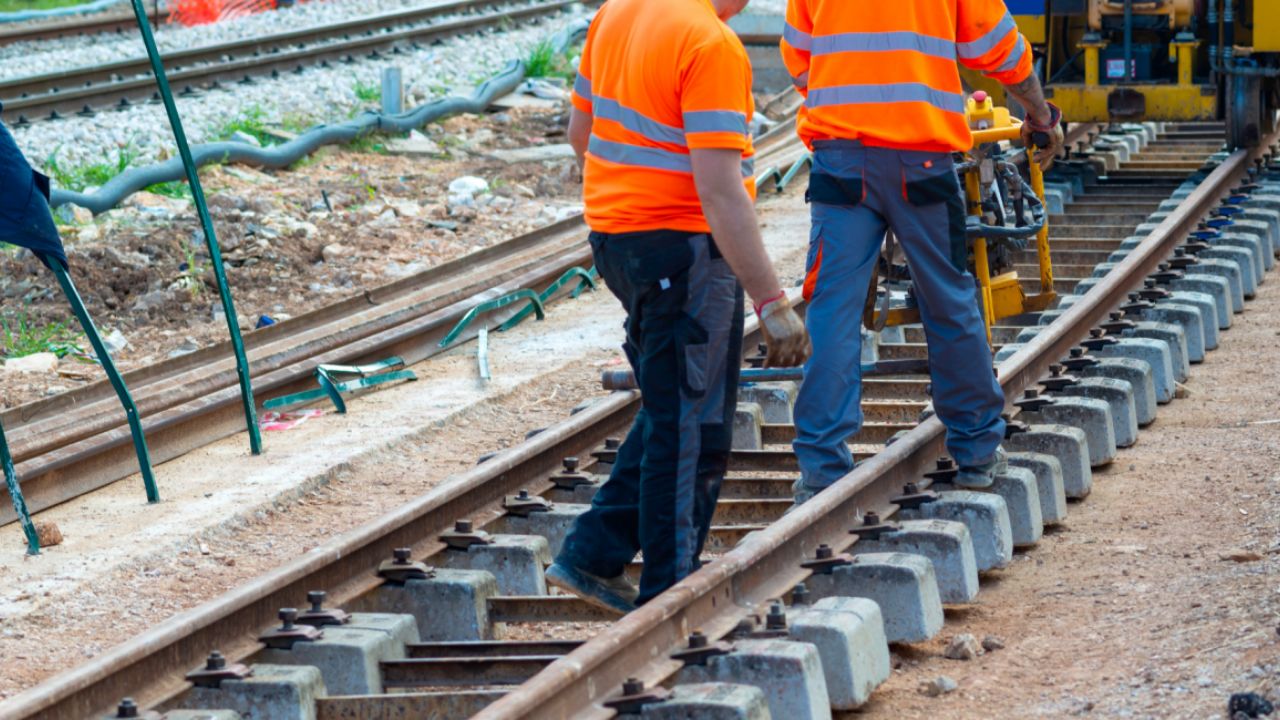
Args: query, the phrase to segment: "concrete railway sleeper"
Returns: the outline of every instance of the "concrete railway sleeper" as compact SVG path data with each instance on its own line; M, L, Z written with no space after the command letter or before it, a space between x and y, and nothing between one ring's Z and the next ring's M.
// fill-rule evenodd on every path
M1178 383L1223 340L1245 279L1265 283L1280 226L1280 163L1246 150L1187 165L1190 180L1162 185L1117 173L1126 165L1109 151L1088 153L1063 171L1063 210L1073 210L1077 199L1134 195L1133 204L1159 216L1147 233L1105 214L1059 214L1080 249L1116 266L1097 278L1087 261L1057 280L1069 289L1087 283L1090 291L1064 296L1057 308L995 329L999 376L1010 402L1010 469L988 493L954 489L955 465L942 455L942 426L930 413L923 377L874 378L866 383L868 428L851 442L862 464L846 478L788 514L794 458L779 445L789 442L793 382L752 385L740 397L731 465L708 544L711 563L621 621L571 596L548 594L542 572L610 468L620 434L639 405L634 392L613 393L390 515L101 656L97 664L62 675L0 706L13 717L137 717L140 706L180 718L525 717L825 718L863 703L890 672L888 644L926 641L944 628L943 605L972 602L987 571L1006 566L1016 548L1036 544L1045 525L1060 522L1093 485L1092 469L1112 462L1178 393ZM921 357L919 329L908 327L873 346L880 358ZM1112 135L1111 146L1138 147L1125 158L1139 163L1144 148L1165 148L1156 129L1140 126ZM1220 242L1229 232L1253 240L1242 245ZM1177 192L1180 203L1160 209L1160 200ZM1195 139L1199 127L1168 128Z

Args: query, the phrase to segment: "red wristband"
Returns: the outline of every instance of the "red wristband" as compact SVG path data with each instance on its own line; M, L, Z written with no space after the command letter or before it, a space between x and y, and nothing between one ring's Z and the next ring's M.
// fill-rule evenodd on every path
M785 290L781 290L777 295L767 299L760 303L753 306L757 316L759 316L764 308L773 303L785 298L786 294Z

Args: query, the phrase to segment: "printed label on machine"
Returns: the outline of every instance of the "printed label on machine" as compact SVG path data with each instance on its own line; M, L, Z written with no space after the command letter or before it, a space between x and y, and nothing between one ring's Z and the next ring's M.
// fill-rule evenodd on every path
M1122 59L1110 59L1106 60L1106 77L1110 79L1124 79L1124 60ZM1136 74L1137 61L1135 59L1130 61L1130 79L1135 78Z

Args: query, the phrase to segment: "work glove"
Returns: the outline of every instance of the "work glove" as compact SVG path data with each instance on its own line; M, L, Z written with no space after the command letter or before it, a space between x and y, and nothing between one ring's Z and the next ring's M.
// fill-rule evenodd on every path
M765 367L793 367L802 365L807 359L811 351L811 343L804 323L792 308L787 297L784 293L776 299L768 302L757 311L760 321L760 325L767 347Z
M1028 116L1021 125L1021 136L1024 147L1029 151L1032 146L1036 147L1035 161L1040 165L1043 171L1049 170L1055 158L1063 151L1064 141L1064 135L1061 124L1062 112L1057 106L1051 103L1047 103L1051 114L1051 120L1049 124L1043 125L1036 123Z

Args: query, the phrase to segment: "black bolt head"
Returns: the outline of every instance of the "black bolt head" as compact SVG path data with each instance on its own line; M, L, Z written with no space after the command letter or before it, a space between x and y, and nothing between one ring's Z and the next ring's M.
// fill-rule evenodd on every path
M708 639L705 634L700 631L695 631L688 636L688 648L692 649L705 648L708 644Z
M462 533L469 533L473 532L473 524L471 520L467 519L456 520L454 525L455 532Z
M621 444L621 440L616 437L609 437L605 439L605 448L611 450L615 450L619 448Z
M563 467L566 472L576 472L579 466L579 458L575 457L567 457L563 459Z
M828 559L832 558L834 554L832 548L826 544L820 544L816 550L816 558L821 560L824 559Z
M396 563L404 564L409 562L411 556L411 552L410 548L397 548L393 550L393 558Z
M311 606L311 610L314 612L319 612L323 610L323 603L328 594L323 591L309 591L307 594L307 599Z
M1024 397L1028 399L1033 399L1038 398L1040 393L1038 388L1027 388L1024 392Z
M211 652L206 661L206 670L220 670L226 667L226 660L220 651L216 650Z
M295 608L281 608L278 613L278 617L282 620L284 628L287 629L291 628L296 620L298 615L298 610Z
M139 718L138 708L135 702L132 698L127 697L122 699L117 708L117 718Z
M633 696L644 692L645 686L643 682L635 678L628 678L623 685L623 694L626 696Z
M872 526L880 524L880 517L877 512L869 511L863 515L863 524L866 526Z
M919 493L919 486L915 482L910 482L905 484L903 490L903 495L913 495Z
M1083 357L1084 353L1084 348L1078 347L1072 347L1069 352L1070 357L1074 358L1078 358Z
M805 583L799 583L792 589L792 605L803 605L808 604L810 594Z
M517 495L517 499L522 500L527 500L531 497L526 489L519 490Z
M949 470L954 468L954 462L952 458L946 457L936 459L936 469L941 470Z
M1100 338L1104 336L1105 330L1098 328L1094 328L1090 330L1090 336L1093 338Z

